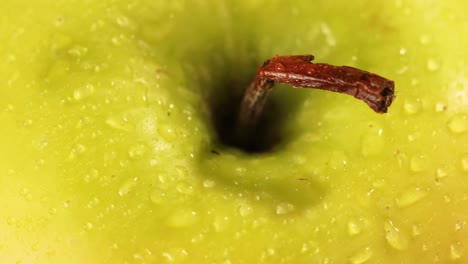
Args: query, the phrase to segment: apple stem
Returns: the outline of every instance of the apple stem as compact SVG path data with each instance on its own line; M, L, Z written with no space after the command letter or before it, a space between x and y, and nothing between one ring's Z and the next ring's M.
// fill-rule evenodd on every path
M275 83L289 84L296 87L322 89L351 95L365 102L377 113L386 113L388 108L391 104L395 97L394 92L394 82L378 75L351 67L347 66L336 66L320 63L310 63L315 57L311 55L299 55L295 56L277 56L267 61L259 68L253 81L247 89L241 102L237 127L237 134L244 143L256 128L263 110L268 94L272 89Z

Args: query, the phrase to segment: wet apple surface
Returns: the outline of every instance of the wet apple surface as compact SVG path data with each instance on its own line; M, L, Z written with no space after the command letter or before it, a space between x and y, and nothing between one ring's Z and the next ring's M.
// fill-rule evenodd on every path
M468 261L468 149L468 67L466 47L468 40L467 4L460 1L431 2L365 1L336 3L299 1L286 5L283 1L213 1L195 4L184 1L47 1L6 1L0 4L0 119L1 125L0 184L0 263L367 263L463 263ZM222 115L220 104L234 100L249 83L262 62L278 54L314 54L317 62L352 66L385 76L395 81L397 97L386 115L379 115L352 97L324 91L275 88L267 107L266 126L276 133L271 148L260 153L249 153L222 143L213 120Z

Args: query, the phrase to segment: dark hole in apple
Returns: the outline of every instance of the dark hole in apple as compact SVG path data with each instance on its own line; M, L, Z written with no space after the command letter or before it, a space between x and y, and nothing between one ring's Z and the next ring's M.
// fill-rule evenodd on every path
M245 81L229 81L225 82L222 89L223 93L218 93L210 100L212 119L213 124L217 137L221 144L231 147L237 148L248 153L261 153L273 151L279 144L282 140L281 133L281 125L284 123L279 114L280 108L280 104L272 98L267 103L259 121L258 125L254 131L247 131L246 138L239 138L237 131L239 109L245 89L251 81L249 78L245 78ZM251 71L255 74L255 69Z

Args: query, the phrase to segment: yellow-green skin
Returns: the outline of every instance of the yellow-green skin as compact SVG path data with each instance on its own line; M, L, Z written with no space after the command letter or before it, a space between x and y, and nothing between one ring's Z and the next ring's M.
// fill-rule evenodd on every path
M144 0L126 1L3 0L0 4L0 263L406 263L468 263L468 20L465 13L468 7L465 1L290 1L180 1ZM253 155L218 144L211 119L210 103L230 93L227 83L248 82L258 65L273 55L314 54L317 62L355 66L395 80L397 97L388 114L377 115L363 103L348 96L321 91L295 90L280 85L271 97L279 106L278 120L282 139L271 152Z

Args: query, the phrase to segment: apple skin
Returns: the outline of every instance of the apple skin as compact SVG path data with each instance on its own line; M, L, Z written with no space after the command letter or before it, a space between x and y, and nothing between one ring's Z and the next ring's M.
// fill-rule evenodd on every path
M137 1L121 3L117 1L7 1L0 7L0 122L2 126L0 141L0 199L2 203L0 218L0 263L7 263L305 263L396 263L467 262L468 160L468 69L467 65L468 23L464 13L468 5L463 1L428 2L340 1L332 5L325 1L297 1L288 5L281 1L213 1L195 4L182 1ZM363 103L344 95L278 86L272 97L275 127L282 137L274 149L264 153L250 154L219 143L212 121L213 107L244 87L262 61L276 54L314 54L317 61L362 68L394 80L398 96L387 115L376 115Z

